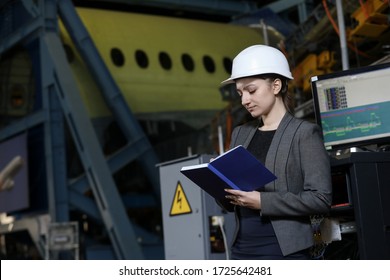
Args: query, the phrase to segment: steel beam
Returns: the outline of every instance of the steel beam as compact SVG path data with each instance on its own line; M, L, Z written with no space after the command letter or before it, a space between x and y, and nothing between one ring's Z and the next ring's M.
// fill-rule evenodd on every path
M61 42L57 34L53 32L47 32L42 36L41 43L44 48L42 51L48 53L51 58L52 63L52 69L46 69L52 73L55 87L55 91L59 99L65 117L74 140L84 168L85 172L94 195L95 201L98 207L118 259L142 259L143 255L119 194L115 183L106 161L97 136L82 99L69 65L67 62L66 55Z

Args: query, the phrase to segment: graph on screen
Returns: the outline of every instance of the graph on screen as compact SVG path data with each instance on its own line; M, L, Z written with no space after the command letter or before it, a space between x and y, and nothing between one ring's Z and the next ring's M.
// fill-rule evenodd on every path
M312 77L312 90L317 123L321 126L323 132L325 145L328 148L343 146L346 147L358 146L362 144L376 144L390 139L390 89L389 85L390 77L390 64L383 64L363 68L338 72L321 76Z

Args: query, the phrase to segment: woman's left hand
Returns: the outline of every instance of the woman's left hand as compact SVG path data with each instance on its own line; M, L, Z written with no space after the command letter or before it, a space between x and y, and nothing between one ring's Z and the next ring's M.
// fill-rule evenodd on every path
M228 193L225 197L230 200L230 203L243 207L252 208L250 209L260 210L261 208L261 197L260 192L256 191L247 192L245 191L230 189L226 189L224 190Z

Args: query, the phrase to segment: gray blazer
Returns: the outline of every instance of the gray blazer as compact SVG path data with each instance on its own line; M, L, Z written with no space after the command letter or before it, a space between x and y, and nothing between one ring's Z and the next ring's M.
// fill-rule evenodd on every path
M265 164L278 178L265 186L265 191L261 193L261 215L269 216L284 256L313 246L313 232L310 221L310 215L327 213L330 209L331 204L332 192L330 165L329 157L324 147L320 129L316 124L298 119L286 113L276 131L268 152ZM248 146L260 124L256 121L237 127L233 130L230 148L240 145Z

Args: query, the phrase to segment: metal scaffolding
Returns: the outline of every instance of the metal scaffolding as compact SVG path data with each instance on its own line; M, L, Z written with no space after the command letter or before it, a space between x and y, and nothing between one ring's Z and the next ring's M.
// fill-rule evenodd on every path
M5 126L0 131L0 141L11 138L19 133L40 126L44 127L40 136L45 145L42 157L45 161L48 208L51 223L63 223L70 222L69 212L72 207L104 223L116 259L145 259L145 254L139 240L143 238L136 234L137 226L129 219L127 211L112 174L130 161L139 160L153 187L151 199L159 208L159 180L157 167L158 159L141 127L135 118L99 54L91 38L76 12L72 2L67 0L37 1L0 1L0 16L2 20L0 27L0 57L6 52L19 45L29 50L35 72L36 93L36 103L42 105L34 109L32 113ZM58 18L61 19L72 38L85 63L95 79L102 92L106 103L127 140L127 145L109 159L105 157L92 123L82 99L58 33ZM69 129L85 173L76 180L70 181L67 176L65 126ZM86 189L92 190L93 199L84 195ZM5 229L0 233L10 233Z

